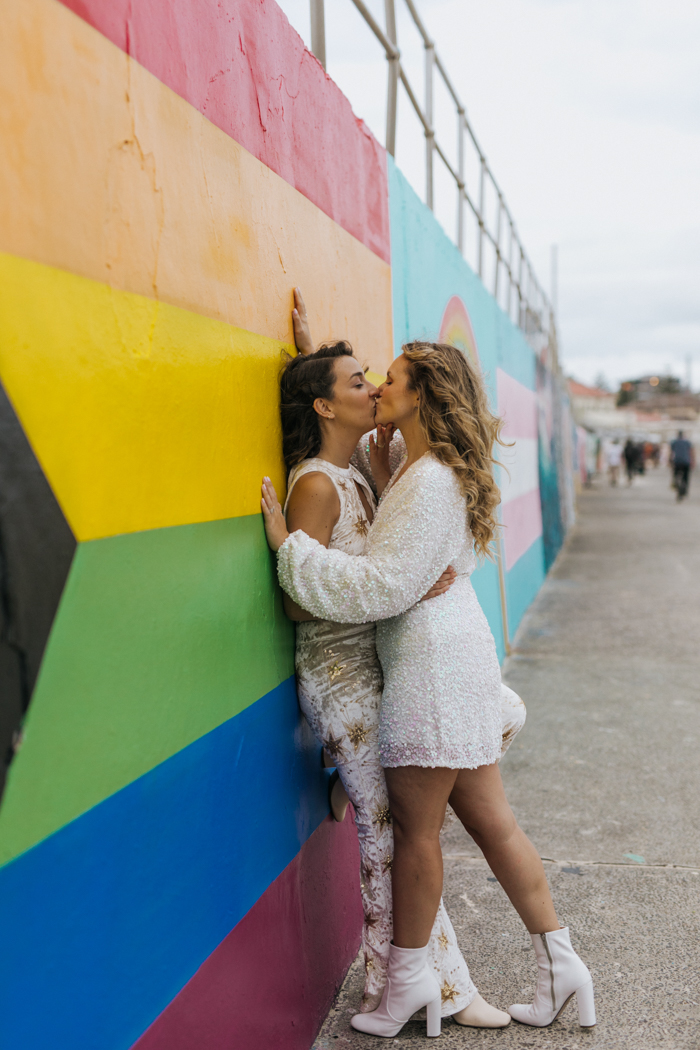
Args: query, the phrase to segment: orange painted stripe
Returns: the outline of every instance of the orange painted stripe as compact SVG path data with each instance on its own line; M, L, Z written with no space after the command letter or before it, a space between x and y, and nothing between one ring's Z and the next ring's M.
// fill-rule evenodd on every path
M161 80L385 260L390 263L390 237L386 153L362 121L355 117L349 102L306 47L274 0L149 0L61 0L67 6Z
M392 357L390 267L293 187L84 21L55 0L0 0L0 94L4 100L0 113L0 250L175 305L284 342L291 342L291 288L298 283L305 293L315 339L349 337L363 363L383 374Z

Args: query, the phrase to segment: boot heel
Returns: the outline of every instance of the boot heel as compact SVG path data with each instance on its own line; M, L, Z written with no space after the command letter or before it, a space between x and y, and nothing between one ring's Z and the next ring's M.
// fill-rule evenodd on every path
M593 982L590 981L578 989L576 993L580 1027L590 1027L595 1026L596 1022L594 999Z
M441 1033L441 997L439 994L432 1002L428 1003L426 1008L427 1016L427 1037L438 1037Z

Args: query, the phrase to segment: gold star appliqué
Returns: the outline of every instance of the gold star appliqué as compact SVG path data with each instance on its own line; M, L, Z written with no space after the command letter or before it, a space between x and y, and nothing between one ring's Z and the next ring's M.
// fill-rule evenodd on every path
M375 969L375 965L374 960L370 955L365 958L365 969L367 973Z
M449 946L449 940L444 930L442 930L440 935L438 939L438 943L443 950L447 950Z
M370 729L366 727L363 721L358 721L354 723L343 723L349 739L354 748L356 753L360 746L366 742L370 733Z
M391 813L388 805L381 806L378 806L375 812L372 823L382 828L391 824Z
M373 869L370 864L367 864L362 867L362 876L365 882L368 883L372 882L374 878L374 873Z
M455 985L448 983L446 979L443 983L441 990L441 999L443 1004L448 1002L455 1003L455 1000L458 993Z
M393 857L389 855L384 859L382 866L385 872L391 872L393 865Z
M330 732L327 738L322 745L328 753L333 757L336 758L344 756L345 752L342 742L342 738L335 738Z
M368 914L364 918L364 923L367 928L373 928L377 925L378 917L374 915Z
M341 676L344 670L346 665L340 665L337 659L328 669L328 673L331 683Z
M368 533L369 523L365 518L358 518L353 527L361 536L366 537Z

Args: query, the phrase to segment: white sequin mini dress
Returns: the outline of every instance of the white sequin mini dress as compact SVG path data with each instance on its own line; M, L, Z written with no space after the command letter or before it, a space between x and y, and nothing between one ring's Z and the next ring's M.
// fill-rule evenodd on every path
M377 623L376 645L385 677L379 734L380 759L384 768L411 765L431 767L472 768L498 761L502 745L501 676L493 636L469 579L476 564L464 501L455 473L428 452L399 478L397 469L383 496L362 557L326 548L299 530L290 535L278 552L278 574L283 589L301 606L317 617L342 623ZM450 563L458 572L457 580L445 594L425 602L419 601Z

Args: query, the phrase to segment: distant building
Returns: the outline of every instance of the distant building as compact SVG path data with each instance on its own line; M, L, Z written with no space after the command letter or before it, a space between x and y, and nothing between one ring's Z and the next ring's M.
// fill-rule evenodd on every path
M648 375L623 382L620 387L617 397L617 405L621 407L630 403L642 403L656 401L662 396L692 396L683 388L679 379L672 375L661 376L657 375Z
M622 383L617 394L595 387L587 386L573 379L567 380L573 415L577 424L604 440L615 438L662 442L671 440L681 428L690 439L700 445L700 396L687 391L675 376L645 376Z
M616 404L616 394L597 387L590 387L570 378L568 384L573 416L577 424L594 430L610 427L620 426Z

